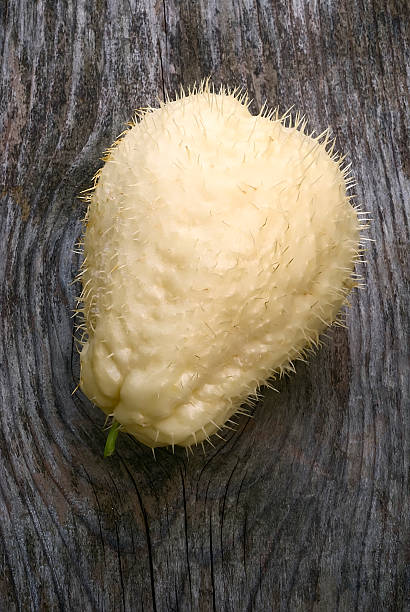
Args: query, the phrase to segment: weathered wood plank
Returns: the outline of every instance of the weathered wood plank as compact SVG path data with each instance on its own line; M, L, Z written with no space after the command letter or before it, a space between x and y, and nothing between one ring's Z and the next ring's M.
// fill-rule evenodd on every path
M409 173L408 140L406 2L354 0L320 2L249 0L237 1L61 0L12 0L0 2L1 89L0 100L1 141L0 278L1 335L0 522L1 539L0 608L11 610L324 610L404 610L408 453L408 277L407 272ZM114 458L103 461L103 416L79 393L72 396L80 368L72 340L74 288L70 284L80 259L71 253L79 234L83 207L76 197L89 183L103 152L139 105L155 104L156 98L208 75L218 83L247 86L258 108L264 100L285 110L293 104L310 118L312 129L334 128L339 148L349 153L357 183L358 199L373 216L365 277L367 289L353 294L347 329L335 329L324 349L307 366L301 364L296 375L277 384L281 394L266 391L253 419L241 418L236 432L230 432L226 441L186 459L184 451L158 450L156 462L148 450L123 435Z

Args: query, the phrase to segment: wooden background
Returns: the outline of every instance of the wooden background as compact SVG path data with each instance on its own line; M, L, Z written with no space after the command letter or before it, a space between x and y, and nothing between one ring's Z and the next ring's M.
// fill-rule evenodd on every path
M0 0L1 124L0 294L1 298L0 411L0 610L83 610L380 611L405 610L408 419L408 290L406 260L408 244L409 159L407 153L406 59L409 66L406 32L409 17L405 1L339 0L319 1L213 0ZM80 259L72 253L84 208L76 195L89 185L103 151L120 132L136 106L152 104L165 92L212 74L215 84L247 85L257 108L264 100L285 110L292 104L308 115L313 130L333 126L339 149L350 153L359 201L373 216L366 266L361 266L368 288L353 294L347 329L334 329L326 346L307 366L300 364L296 375L278 383L280 395L266 391L253 419L241 418L239 428L203 456L200 448L187 459L184 451L158 450L156 462L148 449L121 435L114 457L103 461L103 416L81 393L71 396L79 375L79 359L73 348L71 310L78 287L69 286Z

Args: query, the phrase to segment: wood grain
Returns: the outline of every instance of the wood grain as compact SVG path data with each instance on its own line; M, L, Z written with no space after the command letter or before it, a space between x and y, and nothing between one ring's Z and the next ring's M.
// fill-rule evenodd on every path
M409 233L408 80L408 7L404 1L359 0L325 1L209 0L0 0L1 112L0 306L1 310L0 411L0 610L173 610L384 611L405 610L409 394L408 377L409 292L407 254ZM80 366L73 344L71 311L77 288L69 284L80 262L71 252L79 236L83 205L77 198L99 166L102 152L116 137L137 106L155 104L157 98L208 75L218 83L247 86L258 108L264 100L285 110L293 104L310 118L310 125L319 132L331 124L340 149L349 153L357 183L358 200L373 218L364 274L368 288L352 295L347 329L334 329L325 347L308 365L300 364L296 375L278 383L279 394L267 390L252 419L241 418L238 429L204 455L199 450L187 458L183 450L152 452L123 435L112 459L103 461L103 415L79 393L72 396Z

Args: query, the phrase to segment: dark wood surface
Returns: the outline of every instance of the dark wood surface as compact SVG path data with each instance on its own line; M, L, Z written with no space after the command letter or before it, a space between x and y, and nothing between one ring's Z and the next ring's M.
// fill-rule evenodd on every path
M408 378L409 291L406 262L409 232L406 79L408 10L404 1L345 0L341 1L193 0L0 0L1 96L1 222L0 293L1 298L0 557L0 610L191 610L388 611L405 609L409 382ZM158 450L155 461L150 450L121 435L114 457L104 461L103 415L80 393L71 396L79 375L79 359L73 347L71 311L78 288L70 285L80 259L72 251L80 233L84 206L76 196L89 185L104 149L119 134L137 106L155 104L157 97L209 75L218 83L247 86L257 108L265 101L284 110L293 104L310 118L311 129L333 127L339 149L349 153L357 183L357 199L373 218L366 266L360 266L368 288L353 293L346 328L333 329L322 351L307 364L299 364L296 375L277 383L280 394L266 390L253 418L241 418L237 429L203 455L200 448L187 458L184 450Z

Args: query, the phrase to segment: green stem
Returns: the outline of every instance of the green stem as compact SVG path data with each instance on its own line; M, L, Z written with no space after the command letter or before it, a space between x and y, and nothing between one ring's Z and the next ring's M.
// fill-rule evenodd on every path
M109 433L106 442L104 450L104 458L111 456L114 453L116 441L120 428L120 424L114 420L111 425Z

